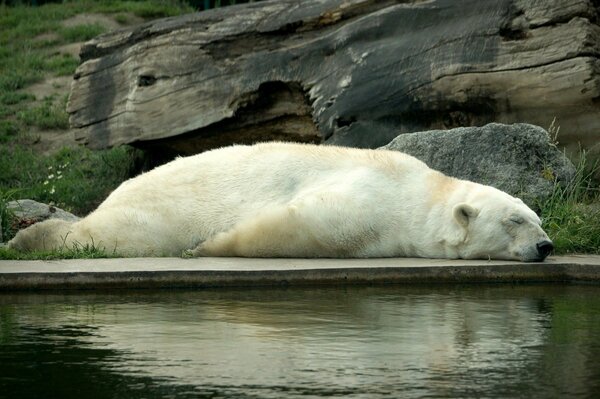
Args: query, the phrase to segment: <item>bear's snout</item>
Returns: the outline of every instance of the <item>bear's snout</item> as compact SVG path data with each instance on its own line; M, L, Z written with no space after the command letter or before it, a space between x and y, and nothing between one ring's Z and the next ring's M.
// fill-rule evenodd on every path
M545 241L537 242L536 246L540 260L541 261L542 261L553 251L554 247L552 242L548 240L543 240Z

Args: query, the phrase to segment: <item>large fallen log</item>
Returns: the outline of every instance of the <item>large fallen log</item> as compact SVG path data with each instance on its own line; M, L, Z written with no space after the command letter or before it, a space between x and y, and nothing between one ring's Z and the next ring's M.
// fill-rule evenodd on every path
M68 110L77 139L96 149L131 143L148 148L159 146L185 155L236 142L243 143L273 139L328 143L373 148L386 144L399 133L484 124L488 122L526 122L548 127L555 116L562 127L559 139L565 145L598 146L600 135L599 25L596 3L590 0L435 0L426 1L312 0L281 0L246 4L155 21L132 28L106 34L87 43L81 50L81 63L75 75Z

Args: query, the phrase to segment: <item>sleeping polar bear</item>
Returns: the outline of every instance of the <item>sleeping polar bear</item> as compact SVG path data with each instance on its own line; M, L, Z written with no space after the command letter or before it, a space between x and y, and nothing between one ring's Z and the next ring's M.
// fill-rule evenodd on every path
M74 223L56 220L42 222L20 231L8 246L21 250L54 249L66 246L91 244L122 256L174 256L186 252L193 256L295 257L405 257L511 259L526 261L543 261L553 249L552 243L541 228L539 217L520 200L494 188L445 176L413 157L399 152L284 143L265 143L252 146L232 146L176 160L122 183L93 213Z

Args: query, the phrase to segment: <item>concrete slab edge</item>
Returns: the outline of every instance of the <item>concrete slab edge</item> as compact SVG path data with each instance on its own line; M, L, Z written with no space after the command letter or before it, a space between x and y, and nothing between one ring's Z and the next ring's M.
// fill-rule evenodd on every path
M318 285L379 284L456 283L512 283L573 282L600 283L600 257L564 257L541 263L428 260L424 259L330 260L257 260L222 258L191 260L160 258L128 260L118 259L58 261L0 262L0 291L27 290L114 289L155 289Z

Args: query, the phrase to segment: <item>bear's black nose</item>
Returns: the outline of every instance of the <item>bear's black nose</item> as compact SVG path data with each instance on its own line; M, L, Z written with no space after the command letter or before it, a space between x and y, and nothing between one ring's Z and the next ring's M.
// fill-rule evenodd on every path
M536 245L538 253L542 260L544 259L553 251L554 247L552 242L548 240L537 243Z

